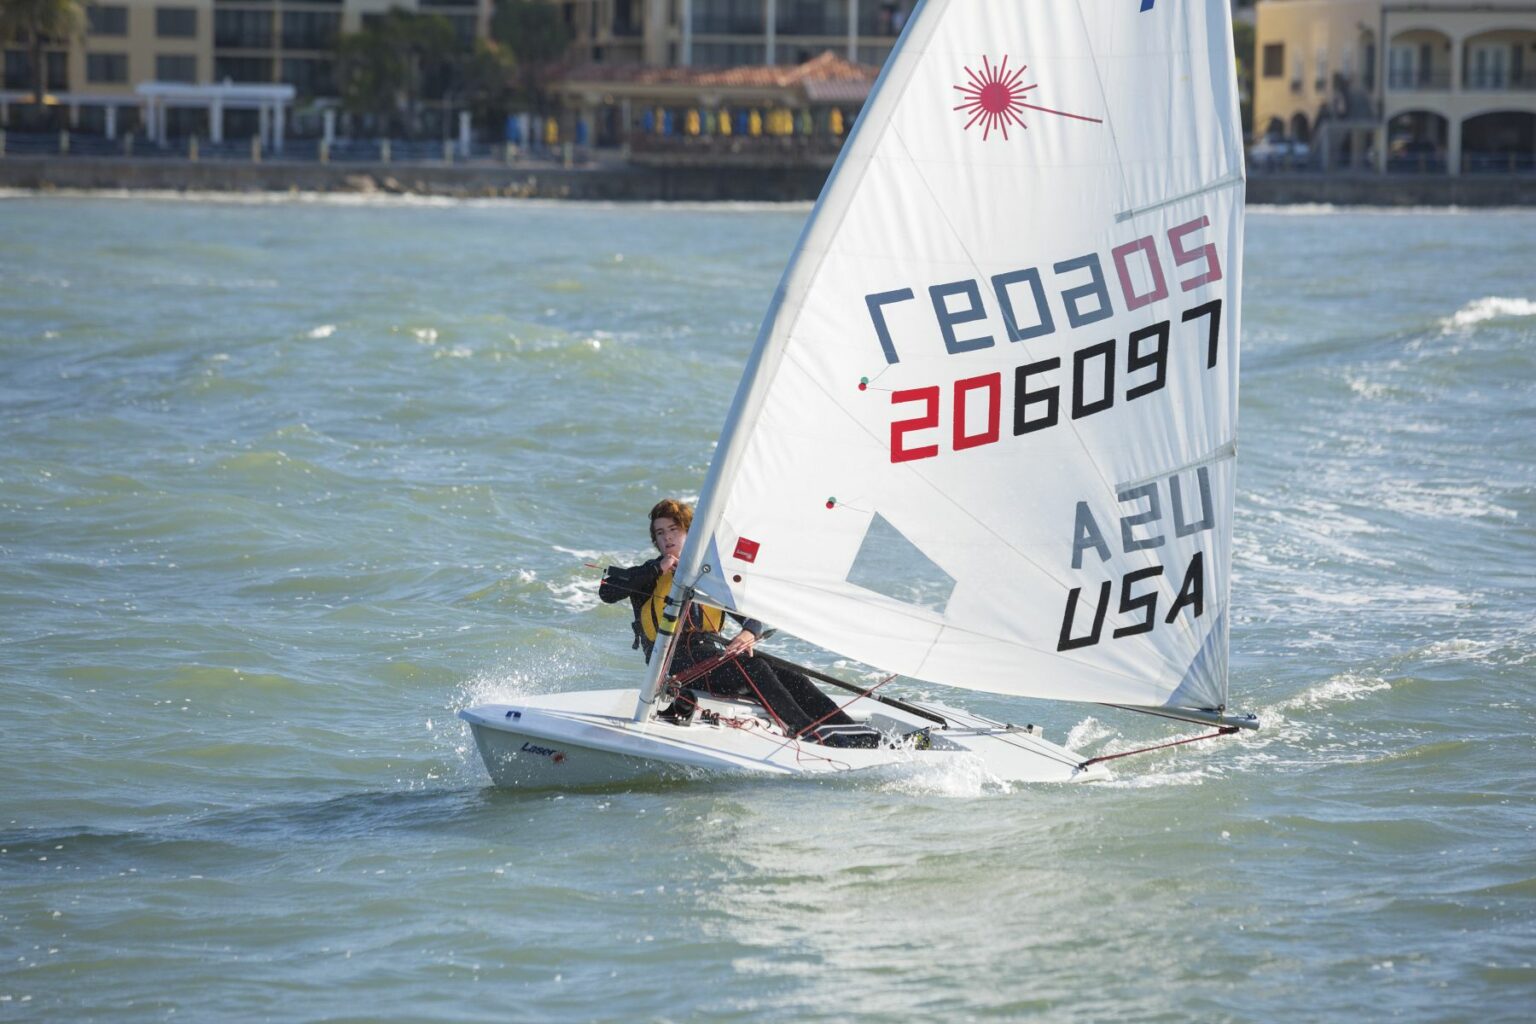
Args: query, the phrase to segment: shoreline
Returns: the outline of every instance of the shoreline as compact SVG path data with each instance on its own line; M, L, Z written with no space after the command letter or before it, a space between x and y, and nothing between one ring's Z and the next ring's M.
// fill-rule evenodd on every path
M211 160L19 156L0 157L0 188L45 193L54 191L183 194L278 194L389 195L459 199L504 198L632 202L808 202L816 199L827 172L819 167L658 165L613 164L567 168L557 164L475 165L383 163L327 164L286 161L242 162ZM1536 175L1480 175L1476 176L1279 173L1251 173L1246 197L1250 206L1411 207L1441 208L1536 207Z

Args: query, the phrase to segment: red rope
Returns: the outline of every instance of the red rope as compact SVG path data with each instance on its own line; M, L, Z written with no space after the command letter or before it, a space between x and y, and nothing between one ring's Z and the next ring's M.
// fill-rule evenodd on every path
M872 695L874 691L882 687L896 678L896 674L891 674L873 686L857 694L844 704L836 706L832 711L811 723L796 735L803 735L826 721L834 715L841 713L849 706L859 700Z
M1149 747L1114 754L1095 757L1082 762L1078 767L1084 769L1092 765L1134 755L1215 738L1235 733L1240 730L1235 726L1220 728L1215 732L1198 736L1185 738Z

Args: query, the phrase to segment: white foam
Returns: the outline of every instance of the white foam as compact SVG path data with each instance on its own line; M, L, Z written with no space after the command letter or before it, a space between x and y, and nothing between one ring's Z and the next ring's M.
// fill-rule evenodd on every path
M1142 789L1169 786L1185 786L1202 784L1206 779L1214 777L1220 774L1208 768L1195 768L1177 771L1156 771L1141 773L1124 777L1113 777L1093 784L1103 788L1132 789Z
M967 755L937 759L919 759L914 755L912 761L882 766L869 773L880 790L904 795L933 796L966 799L1012 793L1013 786L987 770L981 759Z
M1433 520L1490 518L1512 520L1518 518L1518 512L1493 502L1484 489L1476 486L1428 486L1405 480L1383 480L1374 499L1382 506L1395 512Z
M600 606L596 582L588 578L577 578L564 581L546 581L546 585L555 603L568 611L575 612L589 611Z
M1463 307L1450 317L1441 321L1442 332L1449 333L1466 329L1490 320L1536 317L1536 302L1528 299L1490 296L1477 299Z
M337 326L333 324L326 324L315 327L307 333L307 337L314 339L323 339L331 337L337 329Z
M1281 716L1287 711L1320 709L1332 704L1359 701L1379 692L1391 689L1391 684L1382 677L1350 673L1344 673L1335 676L1267 709L1260 713L1261 720L1267 715Z

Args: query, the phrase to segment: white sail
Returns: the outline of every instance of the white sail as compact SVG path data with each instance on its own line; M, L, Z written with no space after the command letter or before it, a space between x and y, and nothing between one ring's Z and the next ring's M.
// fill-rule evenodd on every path
M1228 0L926 0L917 8L804 232L767 317L708 479L680 574L707 600L758 618L852 659L918 679L1007 694L1137 705L1225 707L1243 204L1243 159Z

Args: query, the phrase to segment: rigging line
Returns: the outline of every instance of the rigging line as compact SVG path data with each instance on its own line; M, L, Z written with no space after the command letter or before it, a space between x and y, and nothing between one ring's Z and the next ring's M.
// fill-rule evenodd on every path
M1184 738L1144 748L1091 758L1082 762L1078 767L1085 769L1093 765L1135 755L1234 734L1239 731L1237 726L1221 727L1215 732Z

